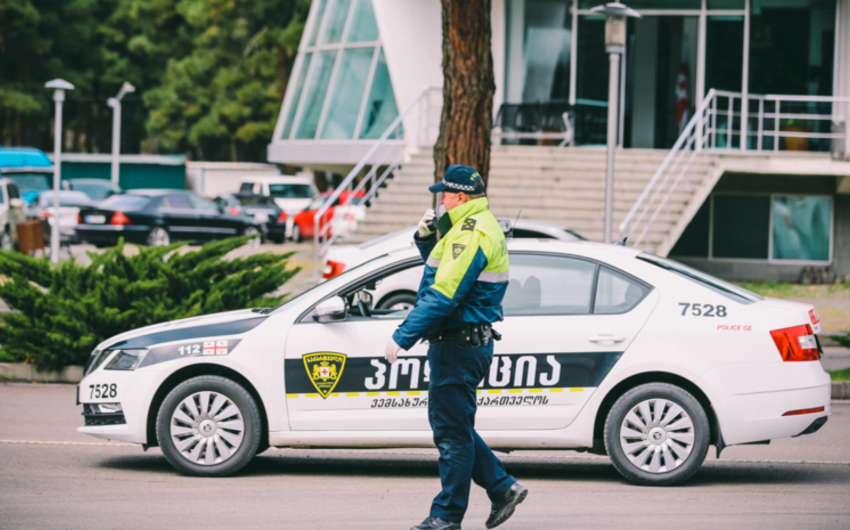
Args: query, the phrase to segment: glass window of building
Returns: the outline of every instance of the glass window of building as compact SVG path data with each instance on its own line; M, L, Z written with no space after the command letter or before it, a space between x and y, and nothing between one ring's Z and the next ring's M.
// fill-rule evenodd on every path
M772 196L773 216L773 231L772 235L773 259L782 260L828 261L830 257L830 242L832 211L832 197L820 197Z
M398 115L388 69L381 45L372 0L317 0L312 3L309 27L306 31L296 68L287 91L286 105L281 115L284 121L281 131L281 139L328 139L341 140L378 138Z
M386 129L398 115L398 109L395 100L384 54L382 49L375 70L369 97L366 102L364 120L359 137L363 139L377 139Z

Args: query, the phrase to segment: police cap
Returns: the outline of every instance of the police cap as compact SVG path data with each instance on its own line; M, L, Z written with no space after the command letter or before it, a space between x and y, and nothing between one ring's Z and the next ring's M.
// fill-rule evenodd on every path
M429 187L429 191L433 193L443 192L456 193L479 194L483 192L484 186L482 178L475 168L469 166L459 165L451 165L446 170L442 181Z

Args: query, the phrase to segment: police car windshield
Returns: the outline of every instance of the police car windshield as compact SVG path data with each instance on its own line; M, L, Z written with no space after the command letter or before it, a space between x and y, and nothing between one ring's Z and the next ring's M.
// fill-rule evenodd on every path
M685 277L686 278L709 288L729 298L746 304L764 300L764 298L750 291L705 273L689 267L674 261L647 253L641 253L637 258Z

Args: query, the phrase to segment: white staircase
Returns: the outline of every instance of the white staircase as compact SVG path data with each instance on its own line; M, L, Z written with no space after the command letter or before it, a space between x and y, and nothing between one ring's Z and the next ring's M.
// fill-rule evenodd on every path
M603 241L606 152L602 147L580 147L494 146L492 150L488 193L492 210L497 217L514 219L521 209L521 218L546 221L571 229L593 241ZM425 209L431 207L432 196L425 190L434 180L433 158L430 150L415 154L385 184L367 215L347 241L362 241L417 223ZM627 149L618 151L615 164L614 227L618 226L657 170L667 154L667 150ZM692 200L695 191L709 178L711 160L704 157L691 165L690 178L691 184L678 189L669 202L669 214L658 218L654 224L650 243L660 244Z

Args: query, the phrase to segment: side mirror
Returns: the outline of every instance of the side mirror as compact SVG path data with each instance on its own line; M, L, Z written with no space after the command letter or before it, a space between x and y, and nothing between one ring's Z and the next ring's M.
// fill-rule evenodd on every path
M335 296L322 302L316 306L313 318L316 322L323 323L329 323L345 320L345 302L340 298Z

